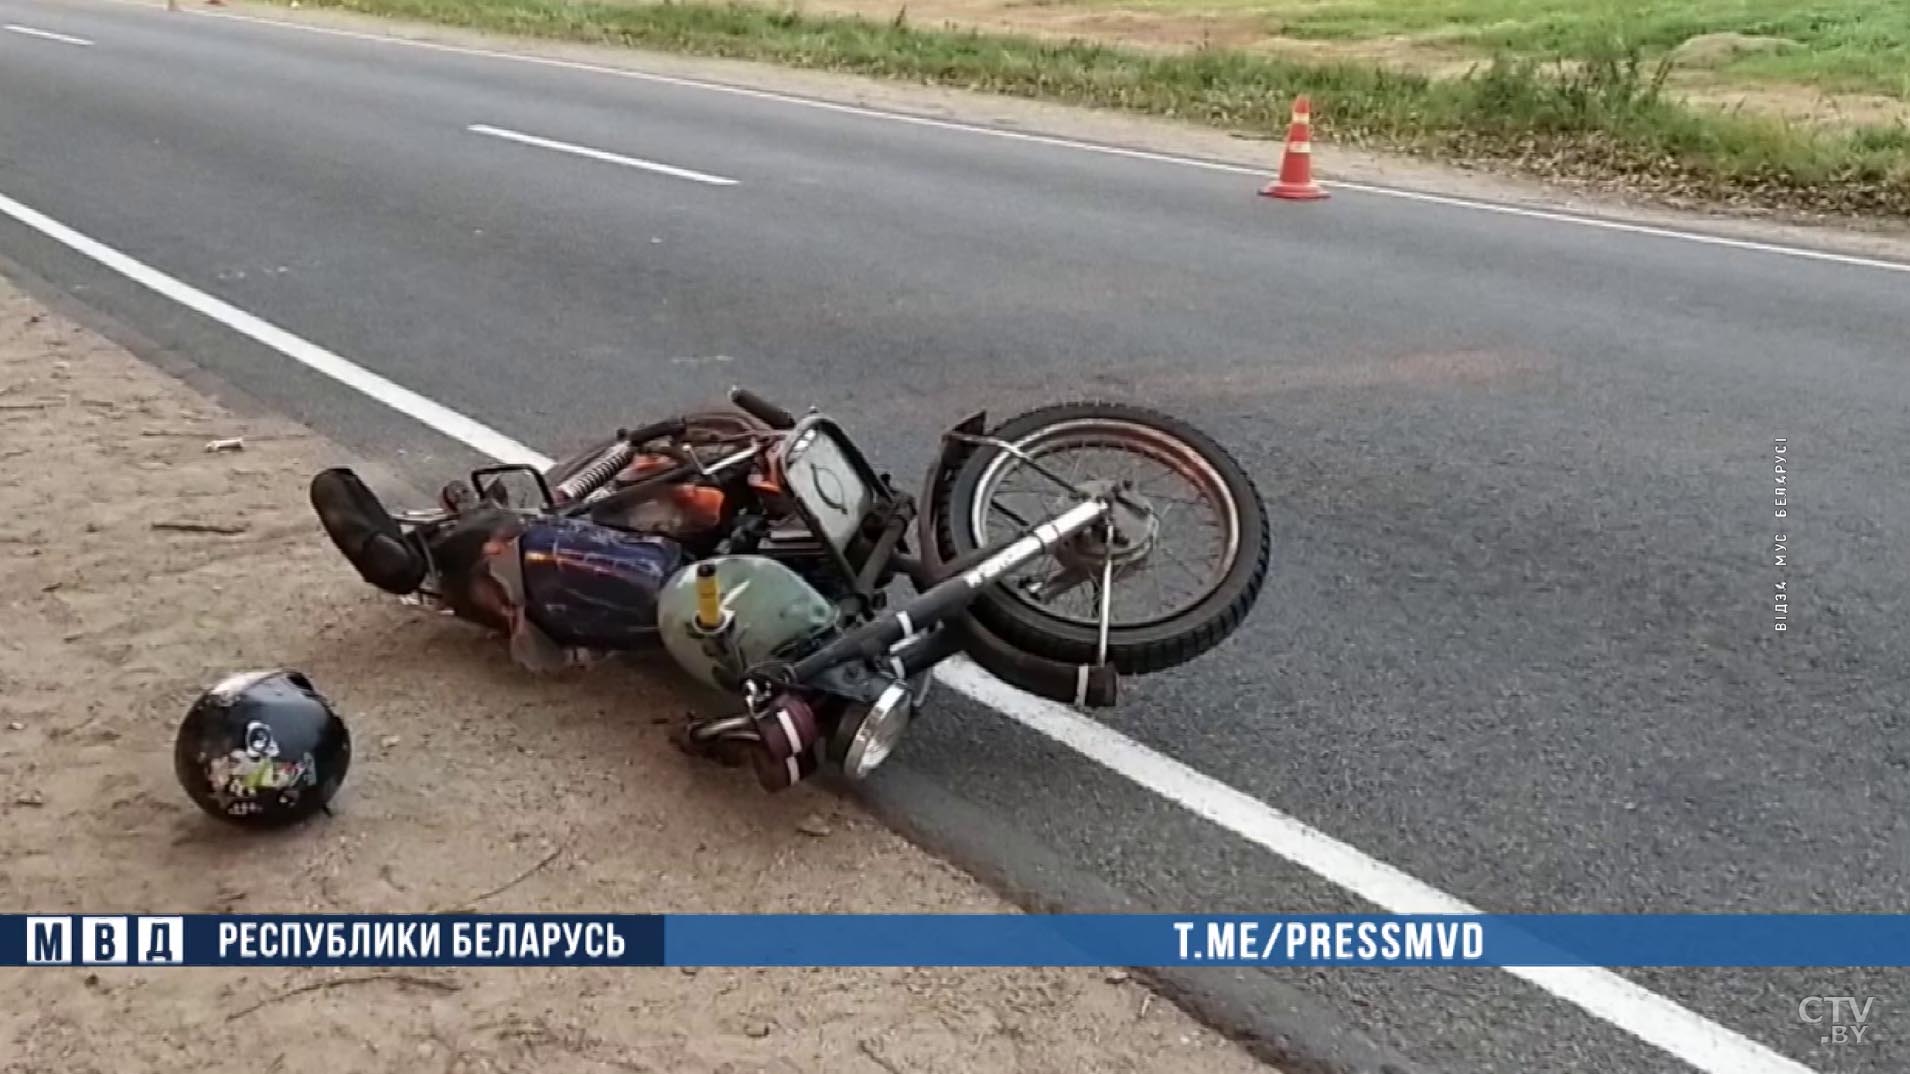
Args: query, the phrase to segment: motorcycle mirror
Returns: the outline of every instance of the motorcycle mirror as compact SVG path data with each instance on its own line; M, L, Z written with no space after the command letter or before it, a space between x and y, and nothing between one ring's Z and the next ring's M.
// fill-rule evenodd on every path
M480 500L514 508L535 510L549 505L548 489L537 472L523 467L496 467L476 472L472 483Z

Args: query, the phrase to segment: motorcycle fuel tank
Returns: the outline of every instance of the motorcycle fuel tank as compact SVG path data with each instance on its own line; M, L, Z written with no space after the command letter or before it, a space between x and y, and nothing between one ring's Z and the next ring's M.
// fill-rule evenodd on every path
M626 651L655 645L658 594L685 557L680 545L666 537L628 533L582 520L543 517L527 524L518 538L526 616L559 646L596 650Z
M698 628L697 564L689 564L676 572L657 599L657 621L664 646L686 671L707 686L730 691L741 674L750 667L785 654L791 648L835 628L839 610L791 568L765 556L742 555L709 558L701 563L713 565L725 629L713 634Z

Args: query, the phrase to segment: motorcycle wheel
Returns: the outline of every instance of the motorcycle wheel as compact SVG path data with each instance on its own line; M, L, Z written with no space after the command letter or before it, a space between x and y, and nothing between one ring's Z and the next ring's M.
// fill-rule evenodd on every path
M1116 564L1109 597L1108 662L1123 674L1147 674L1184 664L1215 648L1240 626L1264 586L1270 555L1270 527L1264 503L1249 475L1223 447L1189 423L1143 407L1107 402L1074 402L1045 407L1008 419L989 433L1078 485L1130 480L1149 511L1127 517L1135 535L1148 534L1144 548L1122 549L1082 534L997 580L971 607L975 617L1008 642L1051 660L1093 664L1099 653L1103 573L1109 560ZM941 551L949 560L994 543L1077 502L1077 497L1009 452L979 447L959 468L943 474L932 496ZM1198 504L1211 507L1217 521L1216 554L1194 566L1168 553L1165 541L1186 531L1191 520L1175 518ZM1133 595L1137 584L1149 573L1194 579L1198 584L1182 600L1150 603ZM1034 493L1003 504L1007 484L1017 478ZM1063 609L1059 601L1072 595L1088 598L1076 612ZM1195 496L1167 487L1170 479L1179 479ZM1114 473L1114 461L1139 465ZM1047 587L1057 587L1054 601L1044 600Z

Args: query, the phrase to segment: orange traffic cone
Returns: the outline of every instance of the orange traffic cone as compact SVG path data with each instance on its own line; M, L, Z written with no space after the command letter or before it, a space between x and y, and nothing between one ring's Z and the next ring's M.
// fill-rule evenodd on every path
M1278 179L1261 190L1263 196L1291 200L1322 200L1330 196L1311 178L1310 137L1310 105L1307 97L1303 95L1297 98L1293 106L1289 132Z

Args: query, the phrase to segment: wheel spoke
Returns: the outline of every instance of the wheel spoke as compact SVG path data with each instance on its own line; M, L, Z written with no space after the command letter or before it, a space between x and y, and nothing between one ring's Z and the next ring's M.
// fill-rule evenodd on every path
M1130 624L1161 620L1190 610L1227 576L1224 568L1205 575L1189 563L1188 554L1211 563L1215 543L1222 567L1234 553L1241 509L1218 471L1188 443L1156 428L1116 418L1088 418L1043 428L1014 443L1016 448L982 474L973 508L977 544L987 544L994 526L1011 522L1023 530L1039 523L1023 503L1004 505L999 498L1034 496L1050 514L1077 502L1073 496L1055 491L1056 479L1104 495L1118 486L1124 488L1115 524L1128 544L1113 547L1107 537L1079 536L1061 544L1019 572L1008 588L1013 598L1044 614L1091 629L1097 639ZM1035 475L1049 487L1028 491L1015 487Z
M1018 527L1025 529L1029 527L1030 523L1020 515L997 502L991 502L991 509L1005 516Z

